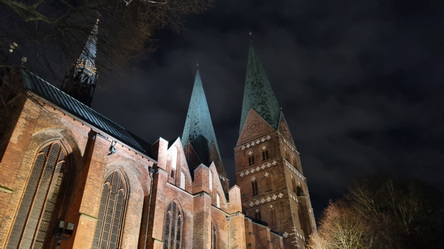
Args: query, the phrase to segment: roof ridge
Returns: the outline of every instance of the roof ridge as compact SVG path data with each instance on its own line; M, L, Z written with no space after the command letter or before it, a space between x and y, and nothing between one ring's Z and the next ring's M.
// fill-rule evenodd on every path
M78 103L99 115L103 118L118 126L123 129L127 130L128 131L127 129L115 122L110 119L102 114L91 107L78 100L65 92L51 83L42 78L34 73L30 71L25 68L23 68L23 70L30 74L31 74L35 77L39 78L40 80L56 90L61 92L62 94L71 99L74 101L78 102Z
M147 155L148 157L148 148L144 148L144 145L148 145L150 144L117 123L73 97L63 91L34 73L22 67L22 74L24 79L24 83L27 88L48 101L85 122L100 129L119 140L123 143Z

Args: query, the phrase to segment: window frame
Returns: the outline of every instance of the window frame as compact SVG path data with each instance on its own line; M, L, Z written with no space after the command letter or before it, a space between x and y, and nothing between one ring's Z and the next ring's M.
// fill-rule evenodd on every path
M57 224L57 220L62 216L63 206L66 205L67 187L71 168L68 151L60 140L52 140L39 147L34 157L28 180L24 189L22 198L12 227L11 234L7 243L6 248L28 247L34 247L37 243L41 243L44 248L52 247L55 242L55 235L53 231ZM45 221L44 213L51 212L50 218ZM29 220L37 218L37 222L34 223ZM44 239L39 241L38 238L43 234ZM42 226L43 222L47 222L49 224ZM54 196L56 190L55 199L50 199ZM30 242L29 246L23 245ZM36 214L38 217L31 217ZM46 227L46 231L41 229Z
M122 238L125 222L128 200L129 202L129 188L125 174L119 170L114 170L107 175L104 182L101 197L98 219L94 235L92 248L102 248L103 244L106 244L105 248L119 248L122 242ZM105 229L107 225L104 222L108 216L111 216L112 223L110 223L110 229ZM117 205L119 205L119 197L121 193L123 196L121 206L121 210L119 211ZM113 236L116 236L115 246L110 244L115 244L111 241ZM116 235L112 233L115 226L118 230ZM116 213L120 211L120 218L116 219ZM115 202L111 202L113 198ZM115 187L117 191L114 190Z
M184 218L182 209L177 201L173 199L168 205L166 209L165 216L164 224L163 239L164 244L163 245L163 249L182 249ZM174 238L174 240L171 239Z

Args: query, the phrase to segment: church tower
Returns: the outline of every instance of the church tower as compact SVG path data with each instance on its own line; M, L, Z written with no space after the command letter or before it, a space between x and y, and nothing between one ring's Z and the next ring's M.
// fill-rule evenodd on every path
M199 71L197 70L187 115L181 141L185 152L190 171L193 175L194 170L201 164L209 166L213 161L220 176L221 183L225 193L228 193L229 185L229 181L227 175L223 166L216 138L209 110Z
M246 215L258 223L264 224L284 237L284 248L304 248L310 234L316 230L314 217L311 205L306 179L303 174L299 155L286 121L268 80L268 79L251 42L249 53L240 126L240 134L235 148L236 180L241 189L242 195L242 205Z
M99 19L98 18L88 38L87 42L75 64L72 65L70 69L65 76L64 80L61 87L62 90L86 105L91 106L93 96L95 89L98 76L96 70L95 61L97 46L97 42L98 26Z

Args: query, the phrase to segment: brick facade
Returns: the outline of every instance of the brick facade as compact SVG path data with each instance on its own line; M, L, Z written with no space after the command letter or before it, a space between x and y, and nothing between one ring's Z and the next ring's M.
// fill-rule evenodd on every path
M242 191L242 203L246 216L250 217L258 223L283 236L284 248L304 248L309 235L316 230L315 220L308 193L306 179L303 175L299 155L289 132L288 127L282 114L279 130L275 130L251 108L246 117L245 124L240 134L238 142L235 148L236 180ZM265 231L256 227L254 234Z
M289 238L296 240L314 227L314 223L307 228L294 225L302 223L298 214L302 201L306 210L312 212L308 196L292 193L291 187L293 177L304 193L308 193L304 177L286 164L299 165L298 153L280 134L269 127L261 133L241 137L235 151L238 184L225 191L226 178L222 182L215 164L200 165L191 173L180 138L171 143L161 138L143 152L115 135L82 119L24 86L27 79L21 76L20 69L14 69L3 76L0 86L0 93L10 96L6 106L0 107L2 116L0 138L0 248L35 247L40 243L45 248L96 248L99 242L105 248L185 248L287 248ZM66 154L56 165L64 171L48 177L43 172L41 176L35 176L41 149L56 142ZM246 175L253 168L248 165L248 151L258 156L254 165L255 171ZM254 196L250 193L252 176L258 181L258 192ZM260 159L263 145L268 149L268 159ZM261 141L250 149L241 148L257 139ZM283 233L294 227L299 235L287 235ZM37 200L30 193L34 193L46 196L44 200ZM261 219L254 220L256 208L261 210ZM25 231L28 237L17 235L13 231ZM285 158L285 148L290 151L291 159ZM52 158L48 157L43 160L48 166ZM39 182L33 188L33 181ZM112 217L111 222L105 217ZM314 222L310 216L309 221Z

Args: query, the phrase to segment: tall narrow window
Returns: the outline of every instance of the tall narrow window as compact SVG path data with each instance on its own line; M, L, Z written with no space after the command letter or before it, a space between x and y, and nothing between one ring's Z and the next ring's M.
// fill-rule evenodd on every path
M177 150L175 146L171 147L171 150L169 155L170 159L169 163L170 163L171 168L170 169L170 176L172 179L176 179L175 174L177 166L176 167L177 161Z
M273 205L270 205L270 224L268 225L273 226L277 225L276 224L276 213Z
M269 173L267 171L264 175L264 179L267 191L270 191L272 189L271 186L271 177L269 177Z
M212 240L211 245L212 243L211 249L217 249L217 230L215 225L213 223L212 228Z
M120 172L115 171L106 178L102 193L98 218L93 244L93 248L104 248L108 249L119 248L120 246L124 215L128 196L127 189L123 176Z
M292 184L293 192L297 193L297 186L294 178L293 177L291 178Z
M209 189L212 190L213 175L212 174L211 169L209 172L209 180L208 178L209 182Z
M258 188L257 181L255 179L251 182L252 188L252 196L254 196L258 195Z
M180 187L181 189L185 189L185 184L186 182L185 177L185 173L181 171L180 174Z
M249 165L253 165L255 163L254 156L255 155L252 155L248 157L249 163Z
M262 157L263 161L268 160L269 159L269 155L268 150L264 150L263 152L262 150Z
M170 158L171 169L176 170L177 158L177 151L176 147L172 146L170 150L171 150L170 155L169 154Z
M167 207L164 231L164 244L163 249L181 249L181 243L182 231L183 221L182 212L176 202L172 201Z
M64 196L63 192L64 180L68 171L68 166L64 160L66 153L59 142L54 142L40 149L35 158L32 170L13 227L7 246L7 248L47 248L51 247L52 237L51 235L56 221L59 215L60 206L60 199Z
M216 195L216 207L219 208L220 208L220 196L218 192Z

